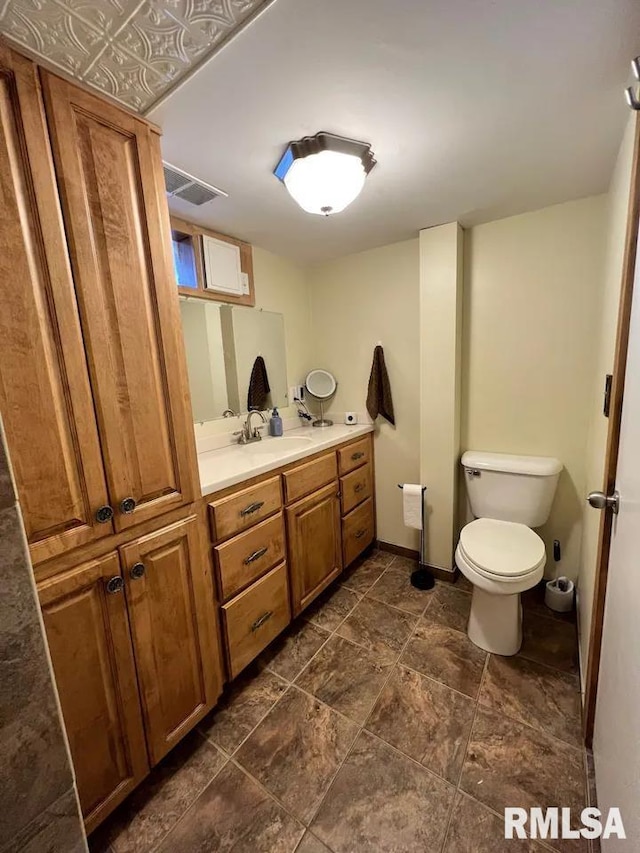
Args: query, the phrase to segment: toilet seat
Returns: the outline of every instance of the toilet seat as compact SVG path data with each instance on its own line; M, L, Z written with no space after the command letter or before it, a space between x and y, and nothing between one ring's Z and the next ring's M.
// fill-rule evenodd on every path
M458 548L465 561L481 576L498 581L517 581L537 572L547 562L544 542L533 530L522 524L481 517L466 525L461 532Z

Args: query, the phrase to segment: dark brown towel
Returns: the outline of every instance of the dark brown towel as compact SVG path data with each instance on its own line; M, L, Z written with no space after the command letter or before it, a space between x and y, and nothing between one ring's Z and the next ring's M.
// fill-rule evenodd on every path
M267 396L270 392L270 387L267 374L265 362L262 356L258 356L255 361L253 366L249 383L248 392L247 407L250 412L253 409L263 410L267 408Z
M374 422L379 413L393 425L395 425L395 420L391 389L382 346L377 345L374 350L372 367L369 381L366 408Z

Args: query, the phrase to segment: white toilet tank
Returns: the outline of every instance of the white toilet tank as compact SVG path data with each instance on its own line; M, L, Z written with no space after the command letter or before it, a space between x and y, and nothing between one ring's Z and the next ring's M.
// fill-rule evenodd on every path
M465 471L465 482L472 512L476 518L489 518L520 523L535 529L547 521L563 465L558 459L550 457L524 456L474 451L466 451L462 457L462 464Z

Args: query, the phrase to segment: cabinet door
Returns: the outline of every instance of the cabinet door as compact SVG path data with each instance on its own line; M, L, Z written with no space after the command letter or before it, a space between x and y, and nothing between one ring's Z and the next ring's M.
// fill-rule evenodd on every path
M97 430L74 291L35 67L32 63L0 45L0 405L32 558L35 563L113 532L107 511L105 524L96 520L97 509L108 503Z
M148 765L122 579L117 553L111 554L40 584L38 590L51 657L75 770L80 800L88 832L98 825L148 772Z
M41 72L55 161L78 296L110 494L114 504L116 528L120 530L186 503L194 497L195 450L177 297L170 252L170 236L158 135L147 123L48 73Z
M213 705L220 692L219 644L216 636L213 592L209 559L200 543L197 518L190 517L142 538L120 549L125 572L129 610L148 746L152 764L156 764Z
M342 571L341 546L340 505L337 483L333 483L292 505L286 509L289 557L293 610L296 616Z

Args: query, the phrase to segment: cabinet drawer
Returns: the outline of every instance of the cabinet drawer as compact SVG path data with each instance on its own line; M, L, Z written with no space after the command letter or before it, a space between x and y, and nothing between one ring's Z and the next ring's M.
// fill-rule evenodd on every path
M279 510L282 505L280 478L276 477L233 494L225 498L209 503L209 510L213 540L218 541L225 539L250 527Z
M313 492L337 478L337 469L336 454L332 451L310 462L301 465L283 474L285 489L285 503L290 503Z
M345 476L341 477L340 484L342 515L345 515L365 500L371 497L373 489L371 464L367 464Z
M234 677L250 663L289 623L291 618L286 563L282 563L222 607L226 637L230 678Z
M348 473L358 467L371 462L371 440L369 434L362 439L338 450L339 470L341 475Z
M214 553L222 600L227 600L275 565L281 562L285 555L284 526L282 512L277 515L264 521L214 548Z
M373 501L370 497L366 502L355 509L343 519L343 551L345 568L374 540L374 520Z

